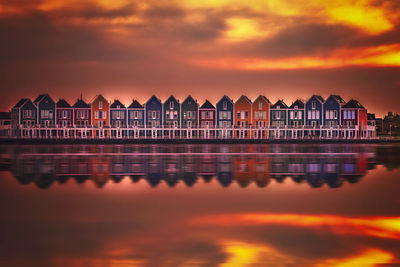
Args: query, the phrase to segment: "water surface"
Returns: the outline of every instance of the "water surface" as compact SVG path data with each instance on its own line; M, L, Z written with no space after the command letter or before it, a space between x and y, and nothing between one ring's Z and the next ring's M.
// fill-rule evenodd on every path
M400 148L395 145L336 145L323 145L117 145L1 146L0 194L1 236L0 265L5 266L264 266L312 265L323 266L380 264L400 262L400 197Z

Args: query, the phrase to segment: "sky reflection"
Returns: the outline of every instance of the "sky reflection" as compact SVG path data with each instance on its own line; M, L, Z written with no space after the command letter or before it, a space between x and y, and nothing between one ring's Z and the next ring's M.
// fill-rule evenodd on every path
M26 185L21 185L18 177L24 169L23 165L16 164L15 158L30 158L37 148L30 148L26 151L14 152L10 162L3 165L0 182L0 206L2 237L0 244L0 264L4 266L238 266L292 265L337 266L372 266L377 263L399 263L399 199L398 194L400 171L396 165L396 151L391 148L353 146L339 149L344 153L356 153L350 159L357 163L360 154L366 158L361 178L352 183L341 172L350 155L335 156L343 182L340 187L332 188L326 184L326 174L318 174L325 182L321 187L313 188L305 177L299 182L287 173L287 167L282 167L284 179L277 178L272 167L275 161L289 167L293 161L291 155L283 154L304 149L311 153L327 151L327 147L297 148L280 147L280 153L263 157L270 181L266 187L259 187L255 180L254 171L249 175L250 183L243 189L237 178L240 162L256 161L253 155L240 159L240 155L221 155L231 159L232 182L225 188L218 178L220 155L215 155L217 171L209 181L200 174L199 160L195 160L197 178L195 184L189 186L183 181L182 164L176 170L179 180L172 188L165 179L169 177L162 173L160 182L153 188L147 179L146 172L136 182L127 175L117 182L109 177L106 183L100 190L90 177L82 183L77 183L75 176L60 181L58 173L60 169L60 153L54 157L55 168L40 168L49 158L41 157L40 164L33 169L33 180ZM53 181L47 190L42 190L35 182L41 170L53 170ZM314 164L327 157L314 154L311 161L299 161ZM168 170L166 161L162 159L162 171ZM41 154L50 154L48 148L42 147ZM276 149L268 145L268 153L275 153ZM108 163L116 162L110 153ZM294 157L296 163L305 155ZM320 168L325 170L325 160ZM167 162L173 162L169 154ZM242 172L241 179L247 176ZM92 156L99 156L99 151Z

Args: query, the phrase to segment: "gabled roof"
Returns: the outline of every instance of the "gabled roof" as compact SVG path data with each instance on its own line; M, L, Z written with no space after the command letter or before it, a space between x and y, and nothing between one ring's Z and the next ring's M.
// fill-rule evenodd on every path
M28 98L24 98L20 99L18 103L13 107L15 108L19 108L25 104L25 102L29 100Z
M218 102L218 103L222 101L224 98L231 102L233 105L233 100L226 95L224 95Z
M118 106L121 108L126 108L125 105L123 105L120 101L116 99L111 105L110 108L118 108Z
M375 114L369 113L367 115L367 120L375 120L376 118L375 119Z
M131 104L130 104L128 108L143 108L143 104L142 106L138 101L134 99Z
M271 107L273 108L277 108L279 106L281 108L288 108L288 106L282 101L284 100L279 100Z
M146 103L146 104L153 100L154 99L159 102L161 103L161 100L159 98L154 95L152 95L148 100Z
M262 95L259 95L254 102L255 102L260 98L261 98L270 104L272 103L269 101L269 99Z
M100 94L99 94L97 95L93 98L91 99L93 100L89 101L89 104L92 104L97 98L101 98L105 101L107 102L108 101L104 98L105 97Z
M357 100L353 99L352 99L346 103L343 107L344 108L353 108L364 109L364 108Z
M341 96L337 95L330 95L334 98L342 105L346 104L346 103L342 98Z
M238 103L239 100L244 99L251 104L252 104L252 102L247 96L243 95L240 96L242 97L239 97L237 101L234 103Z
M32 102L36 104L37 103L41 101L47 94L42 94L38 96L38 97Z
M196 100L195 101L191 95L190 95L181 103L184 103L188 101L192 101L197 104L198 104Z
M78 99L74 105L71 107L76 108L90 108L90 105L88 104L83 100L82 99Z
M180 102L172 95L165 101L165 103L170 101L174 101L178 103Z
M0 120L10 120L11 118L11 113L9 112L0 112Z
M296 106L300 109L304 108L304 102L301 100L298 99L294 102L293 102L291 106L290 107L290 108L294 108Z
M59 99L59 100L56 104L56 108L71 108L71 106L67 101L63 99Z
M215 108L207 99L202 106L201 105L200 109L215 109Z
M319 95L312 95L310 99L312 99L314 97L322 103L324 103L325 102L323 98Z

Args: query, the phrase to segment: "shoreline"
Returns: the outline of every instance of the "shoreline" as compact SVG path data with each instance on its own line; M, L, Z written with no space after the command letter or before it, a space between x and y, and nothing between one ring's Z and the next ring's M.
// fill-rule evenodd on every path
M400 143L400 139L17 139L11 138L9 139L0 139L0 144L2 145L37 144L35 145L44 144L383 144Z

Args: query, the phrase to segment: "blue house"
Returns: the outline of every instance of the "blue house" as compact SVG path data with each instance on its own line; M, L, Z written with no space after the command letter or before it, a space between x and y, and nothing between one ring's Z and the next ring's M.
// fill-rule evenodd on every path
M221 128L229 128L233 127L234 115L233 117L234 108L234 104L232 100L228 96L224 95L219 101L216 106L217 110L217 126Z
M340 116L342 107L345 103L345 102L340 96L336 95L330 95L324 103L323 106L323 114L324 126L331 127L336 127L340 124L341 120Z
M128 114L128 125L131 127L137 127L141 128L145 126L145 111L144 106L140 104L137 100L133 100L131 104L129 105L127 110Z
M300 127L304 125L304 105L303 101L299 100L297 100L289 107L288 112L289 112L288 117L288 125L292 127Z
M282 100L278 100L270 109L270 120L271 126L276 127L281 127L281 128L287 125L287 117L288 107L284 101Z
M112 128L122 128L127 126L127 110L125 106L118 100L114 100L114 101L110 106L110 124Z
M309 126L314 126L312 127L323 125L323 106L324 100L321 96L317 95L313 95L306 103L305 105L306 119L306 125Z
M198 124L198 112L199 106L196 100L194 100L190 95L182 102L181 109L181 120L182 128L196 128Z
M163 120L162 116L163 112L163 106L161 100L159 99L154 95L146 102L145 106L146 116L145 115L146 124L148 128L158 128L162 126L163 124Z
M55 116L56 104L54 100L47 94L42 94L37 97L33 103L34 103L37 108L38 112L37 113L37 120L38 124L42 127L54 127L55 125Z
M36 126L37 120L37 109L36 107L31 100L27 98L23 98L12 108L11 113L11 124L13 129L17 129L21 127L29 127Z
M180 115L181 109L179 101L172 95L165 101L165 102L163 106L164 110L163 109L164 117L164 123L165 127L170 128L176 128L180 127Z

